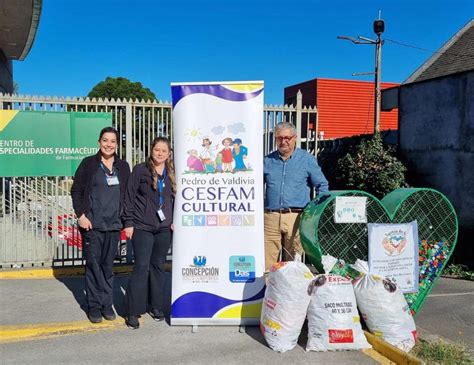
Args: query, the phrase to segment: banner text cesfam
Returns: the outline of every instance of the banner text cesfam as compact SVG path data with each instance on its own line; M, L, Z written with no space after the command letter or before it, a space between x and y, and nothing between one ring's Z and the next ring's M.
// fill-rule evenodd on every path
M181 178L182 185L193 185L191 186L185 186L181 191L181 195L184 201L182 204L182 210L187 213L191 212L198 213L223 213L246 212L254 212L255 190L253 186L241 186L244 184L254 184L254 179L251 178L237 177L228 178L224 177L219 178L214 177L208 181L204 178ZM228 186L231 184L240 184L236 186ZM224 186L213 186L222 184ZM212 185L210 186L201 186L203 185Z

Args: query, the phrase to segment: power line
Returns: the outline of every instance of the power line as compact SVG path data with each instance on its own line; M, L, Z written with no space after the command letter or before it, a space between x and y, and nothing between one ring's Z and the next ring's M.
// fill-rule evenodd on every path
M474 55L462 54L455 53L451 52L444 52L434 51L424 48L412 45L397 41L385 38L384 40L387 41L406 47L424 51L429 52L433 54L448 55L450 55L462 58L474 58Z

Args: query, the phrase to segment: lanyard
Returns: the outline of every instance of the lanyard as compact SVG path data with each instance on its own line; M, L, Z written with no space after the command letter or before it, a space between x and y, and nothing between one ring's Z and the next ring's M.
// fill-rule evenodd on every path
M163 197L163 193L162 195L165 185L165 180L167 175L166 170L166 166L163 171L163 178L161 179L158 178L157 185L159 192L160 208L160 210L163 205L164 201Z
M106 176L106 177L108 176L112 177L110 176L115 176L115 170L113 166L112 167L112 171L109 173L107 168L105 166L101 160L100 165L101 169L102 169Z
M117 176L116 175L116 171L112 165L112 170L109 174L108 170L102 162L101 160L100 165L100 166L105 175L106 184L109 186L114 186L119 185L119 181Z

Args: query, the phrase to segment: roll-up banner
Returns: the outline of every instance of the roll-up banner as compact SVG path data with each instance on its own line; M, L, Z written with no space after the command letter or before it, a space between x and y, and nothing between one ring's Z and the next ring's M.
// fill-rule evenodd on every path
M171 325L243 325L258 324L264 292L263 187L263 81L250 82L172 83L174 143L174 154L177 188L174 217Z

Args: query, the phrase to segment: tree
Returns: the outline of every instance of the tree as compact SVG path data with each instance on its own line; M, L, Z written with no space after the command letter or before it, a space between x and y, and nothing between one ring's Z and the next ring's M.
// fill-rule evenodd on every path
M406 186L404 174L406 170L405 166L393 155L393 151L384 147L382 140L379 135L376 135L369 139L364 139L357 145L353 151L345 155L338 163L339 174L338 178L345 184L346 188L366 191L380 198L397 188Z
M155 95L149 88L145 88L140 82L132 82L126 78L121 77L113 78L108 76L105 80L100 82L92 88L88 95L88 97L115 99L135 99L148 101L148 100L152 101L156 99Z

